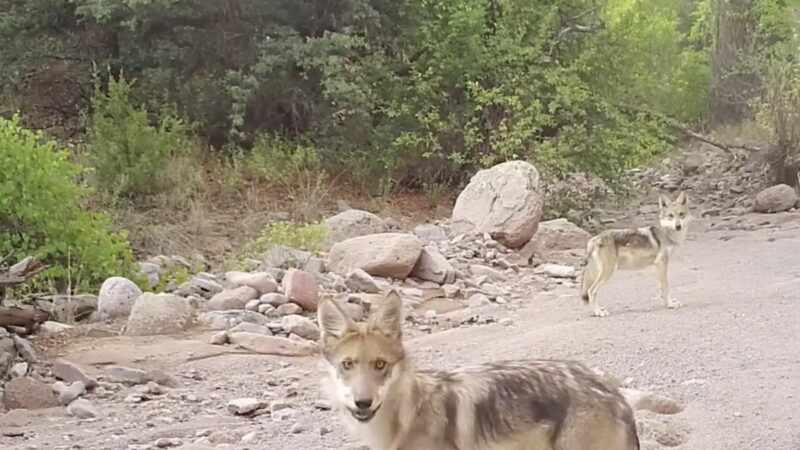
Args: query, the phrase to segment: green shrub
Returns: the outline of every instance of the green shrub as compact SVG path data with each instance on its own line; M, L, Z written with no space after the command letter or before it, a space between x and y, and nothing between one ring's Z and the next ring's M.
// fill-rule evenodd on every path
M304 172L321 170L319 157L316 150L313 146L303 142L295 142L289 141L279 136L268 134L262 134L256 140L250 152L250 157L248 163L248 170L254 175L268 182L277 183L288 185L295 183Z
M109 79L107 92L103 92L98 85L95 89L89 132L89 148L90 158L95 168L95 180L99 189L111 200L128 199L157 194L169 194L181 188L191 187L198 171L190 163L193 159L194 147L189 138L191 127L176 115L168 112L161 113L152 126L148 111L134 107L129 97L132 84L121 76L119 80Z
M313 252L318 251L325 240L327 236L327 230L324 224L313 223L309 224L299 225L292 222L275 222L268 225L254 244L255 251L264 251L273 246L278 245L296 249L305 249Z
M22 129L19 124L19 120L16 116L9 120L0 118L0 166L3 172L0 178L0 254L4 255L13 251L17 259L34 254L42 257L53 266L37 278L54 284L50 285L64 289L68 279L73 288L86 289L97 284L109 276L123 274L130 268L132 257L125 233L109 232L109 220L104 214L88 211L86 201L88 190L76 182L85 169L69 161L66 152L56 151L56 142L46 140L41 134Z

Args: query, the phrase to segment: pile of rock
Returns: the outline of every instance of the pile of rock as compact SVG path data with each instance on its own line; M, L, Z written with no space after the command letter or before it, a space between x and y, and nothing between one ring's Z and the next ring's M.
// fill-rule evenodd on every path
M700 215L710 216L724 214L739 214L751 210L759 212L777 212L789 210L798 206L798 197L795 189L787 185L767 186L766 183L769 178L768 167L764 160L764 154L740 152L735 157L727 152L707 144L701 144L681 158L666 158L658 168L638 169L632 170L630 174L636 187L640 189L671 192L679 190L688 190L694 205L701 205Z

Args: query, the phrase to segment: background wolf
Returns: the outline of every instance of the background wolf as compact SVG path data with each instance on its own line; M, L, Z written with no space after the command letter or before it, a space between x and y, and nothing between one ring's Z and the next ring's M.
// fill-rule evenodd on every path
M597 295L599 288L609 280L617 268L625 270L636 270L654 265L659 280L661 297L668 308L677 308L682 305L669 297L667 275L669 258L676 248L684 242L690 220L690 214L687 195L682 191L674 201L663 195L659 197L659 223L653 226L635 229L614 229L604 231L590 239L587 244L587 260L581 283L581 297L592 307L592 315L599 317L607 316L608 312L598 304Z

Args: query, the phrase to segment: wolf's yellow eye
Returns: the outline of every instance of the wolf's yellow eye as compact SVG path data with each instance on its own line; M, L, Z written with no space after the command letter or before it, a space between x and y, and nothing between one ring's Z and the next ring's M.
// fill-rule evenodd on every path
M374 366L376 370L382 370L385 368L386 364L386 362L385 361L381 359L377 359L374 363Z
M343 369L346 370L350 370L352 369L354 364L352 360L348 359L344 360L343 360L341 364Z
M680 213L679 216L680 218L684 218L685 217L685 213Z
M673 214L669 214L668 217L669 219L673 219L674 217L674 215Z

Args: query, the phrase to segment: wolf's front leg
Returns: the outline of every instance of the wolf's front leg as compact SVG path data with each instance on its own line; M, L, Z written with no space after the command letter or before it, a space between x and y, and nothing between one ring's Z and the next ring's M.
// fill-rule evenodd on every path
M671 309L675 309L681 307L681 303L673 299L669 296L668 275L668 264L666 258L661 259L656 261L655 265L660 285L660 295L666 306Z

